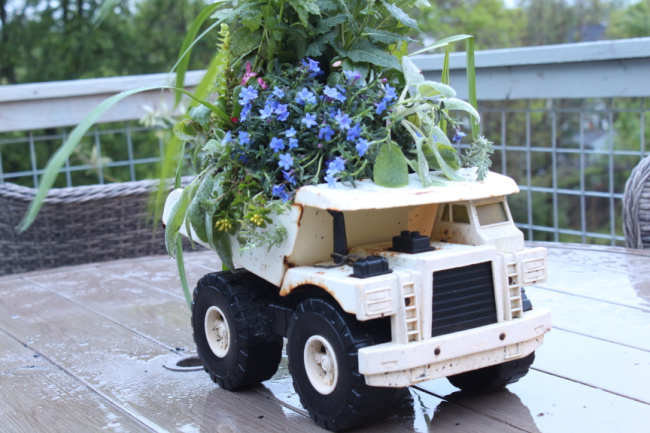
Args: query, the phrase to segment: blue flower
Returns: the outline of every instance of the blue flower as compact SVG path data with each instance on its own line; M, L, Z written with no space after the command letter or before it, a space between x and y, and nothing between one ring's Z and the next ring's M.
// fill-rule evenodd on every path
M289 149L293 149L298 147L298 139L294 138L296 137L293 137L289 138Z
M247 131L240 131L239 134L239 141L241 145L245 145L250 143L250 139L249 134Z
M282 171L282 173L284 177L285 180L291 184L294 185L296 182L295 178L292 172L286 171Z
M279 156L279 160L278 165L285 170L289 170L293 165L293 160L291 155L287 153L286 154L282 154Z
M353 141L360 136L360 135L362 131L361 127L359 123L358 123L353 127L349 129L348 129L346 137L348 141Z
M465 135L466 137L466 133L463 132L456 128L454 137L452 139L453 142L460 142Z
M240 95L239 95L241 99L239 101L241 105L245 105L250 102L256 99L258 95L258 93L256 89L251 86L247 86L241 90Z
M335 188L336 186L336 180L333 175L333 173L328 173L325 177L324 179L327 181L329 187L331 188Z
M285 202L286 202L290 199L289 198L288 194L284 191L284 185L277 185L272 188L272 195L280 198Z
M303 66L306 66L311 74L308 76L312 78L317 77L323 74L319 66L319 62L316 61L310 58L306 58L308 62L302 61Z
M320 139L324 139L326 141L330 141L334 132L330 127L331 126L327 125L326 126L320 129L318 134L318 138Z
M345 161L342 157L338 156L332 161L331 160L328 167L329 169L334 168L337 172L346 170L345 169Z
M358 80L361 79L361 74L357 71L344 71L344 73L348 80L349 80L353 83Z
M231 131L227 131L223 139L221 140L221 144L224 145L233 140L232 139Z
M289 116L289 112L287 109L287 104L278 104L274 111L277 116L277 119L281 121L285 121L288 117Z
M269 145L270 148L273 149L274 153L276 153L280 151L280 150L284 150L285 146L284 142L283 140L273 136Z
M288 138L295 137L295 136L297 132L293 126L292 126L287 130L285 132L285 136Z
M348 114L344 113L343 114L339 108L338 112L335 117L336 121L337 121L340 128L346 130L344 129L349 129L351 125L351 121Z
M273 95L278 98L280 99L284 97L284 91L276 86L274 86Z
M303 89L299 92L296 95L295 102L301 105L310 104L314 104L318 101L317 100L314 94L305 87L303 87Z
M337 88L332 88L326 85L323 91L324 95L333 100L337 100L342 102L346 100L346 96L340 92Z
M260 118L262 119L266 119L270 117L273 113L274 110L270 104L267 104L263 109L259 110Z
M369 144L368 140L361 138L359 138L356 143L356 149L359 154L360 157L363 157L367 150L369 146Z
M385 93L386 91L386 93L383 99L386 101L392 101L392 100L397 98L397 94L396 93L395 88L394 88L387 84L386 87Z
M240 119L242 122L246 120L250 111L252 107L252 103L250 102L249 102L244 105L240 114Z
M305 124L307 128L311 128L313 126L317 125L316 119L316 115L310 113L306 113L304 118L301 121L301 123Z
M383 100L377 105L376 109L376 113L379 115L381 115L384 110L385 112L386 108L386 102L387 101Z

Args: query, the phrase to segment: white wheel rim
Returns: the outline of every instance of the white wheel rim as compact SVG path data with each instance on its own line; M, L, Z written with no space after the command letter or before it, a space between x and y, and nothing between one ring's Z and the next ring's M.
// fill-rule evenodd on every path
M304 364L307 376L311 384L320 394L327 395L333 392L337 385L339 375L336 354L328 341L322 336L316 335L309 338L305 345L304 352Z
M218 357L222 358L226 356L229 348L230 334L228 324L222 311L217 306L212 306L206 311L204 325L206 338L212 352Z

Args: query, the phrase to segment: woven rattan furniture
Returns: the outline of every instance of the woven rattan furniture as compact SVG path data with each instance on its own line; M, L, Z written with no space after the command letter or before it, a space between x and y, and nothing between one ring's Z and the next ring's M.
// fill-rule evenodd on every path
M623 225L626 241L627 248L650 249L650 156L643 159L633 170L626 184L623 200Z
M148 218L147 207L151 190L157 186L156 181L138 181L133 182L51 189L36 220L28 230L20 234L16 233L16 227L24 216L29 204L36 193L35 189L8 183L0 184L0 275L72 265L166 253L163 229L153 230L153 224Z

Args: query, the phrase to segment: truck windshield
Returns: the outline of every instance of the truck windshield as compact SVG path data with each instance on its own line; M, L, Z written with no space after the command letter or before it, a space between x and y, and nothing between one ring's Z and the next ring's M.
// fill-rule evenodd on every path
M504 207L503 202L496 202L487 204L477 205L476 208L477 214L480 226L485 226L497 224L507 222L508 218L507 213Z

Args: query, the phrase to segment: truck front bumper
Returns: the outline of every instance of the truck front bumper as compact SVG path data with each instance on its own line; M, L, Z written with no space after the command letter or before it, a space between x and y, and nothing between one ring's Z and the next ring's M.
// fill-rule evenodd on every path
M534 351L542 344L544 334L551 330L551 313L545 309L538 309L524 313L524 317L477 328L436 337L422 341L405 344L387 343L366 347L359 350L359 370L365 377L367 384L371 386L394 387L403 387L422 382L482 368L525 357Z

